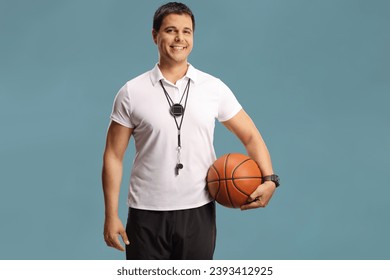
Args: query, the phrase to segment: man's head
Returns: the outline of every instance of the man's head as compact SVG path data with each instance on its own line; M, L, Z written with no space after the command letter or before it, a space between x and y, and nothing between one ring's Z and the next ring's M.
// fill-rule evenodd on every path
M175 2L171 2L160 7L156 12L154 17L152 35L154 41L158 48L159 54L159 65L187 65L187 58L192 51L193 43L194 16L189 8L183 4Z
M194 32L195 28L195 19L193 14L189 7L182 3L174 2L170 2L168 3L163 5L157 9L154 15L153 20L153 30L157 32L159 31L162 23L164 19L167 15L174 14L181 15L185 14L191 17L192 23L192 29Z

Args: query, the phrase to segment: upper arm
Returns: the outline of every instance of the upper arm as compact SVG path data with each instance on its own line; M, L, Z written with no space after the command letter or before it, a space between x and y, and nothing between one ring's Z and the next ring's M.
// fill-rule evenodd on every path
M254 136L259 135L259 133L255 125L252 120L242 108L235 116L228 120L222 123L225 127L237 136L244 145L248 144L253 138Z
M105 152L105 156L109 155L117 158L118 159L122 160L129 142L131 135L133 131L133 128L129 128L122 125L114 121L112 121L108 129L106 143Z

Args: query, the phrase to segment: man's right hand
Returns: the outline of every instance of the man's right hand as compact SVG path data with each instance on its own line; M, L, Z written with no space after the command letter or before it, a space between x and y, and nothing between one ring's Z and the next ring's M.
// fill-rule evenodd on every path
M123 241L126 245L129 245L130 243L127 236L125 229L119 217L111 218L107 218L106 216L104 227L104 238L107 245L107 246L112 247L121 251L125 251L124 247L121 244L118 237L121 236Z

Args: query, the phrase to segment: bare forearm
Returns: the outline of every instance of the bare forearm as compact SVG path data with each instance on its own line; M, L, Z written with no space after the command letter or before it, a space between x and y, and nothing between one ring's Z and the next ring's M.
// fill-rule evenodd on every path
M123 169L122 161L109 156L105 156L104 158L102 174L102 180L104 196L105 206L105 213L106 217L112 217L118 215L118 208L120 188L121 181Z
M273 170L270 155L266 146L260 134L261 133L257 133L249 141L244 144L249 156L256 161L260 169L263 176L265 176L273 174ZM248 203L242 206L241 209L244 210L261 207L266 207L270 200L275 190L276 186L275 182L269 181L265 181L251 194L248 200Z
M265 176L273 174L273 170L270 155L260 133L253 122L243 109L235 116L223 124L238 137L245 147L249 156L250 157L257 162L263 176ZM242 206L241 209L244 210L266 206L274 193L276 185L273 181L265 181L249 196L248 203Z
M263 175L269 175L273 174L273 171L271 159L269 152L260 134L256 132L256 135L250 139L251 140L246 143L245 142L245 147L249 156L250 157L257 162L261 171Z

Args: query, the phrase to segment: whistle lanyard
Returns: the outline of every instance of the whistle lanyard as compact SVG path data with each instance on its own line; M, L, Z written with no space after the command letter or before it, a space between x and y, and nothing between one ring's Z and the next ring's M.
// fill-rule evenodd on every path
M183 92L183 94L179 103L174 103L173 101L166 90L162 82L162 80L160 80L160 84L163 90L170 108L170 112L174 119L177 129L178 136L177 157L177 163L175 169L175 174L179 176L179 170L184 168L182 167L184 167L182 163L181 162L180 156L181 148L181 129L184 117L185 109L186 109L189 92L190 86L190 78L187 83L186 87ZM181 105L184 95L186 95L184 106L184 107ZM180 123L178 123L177 117L181 117Z

